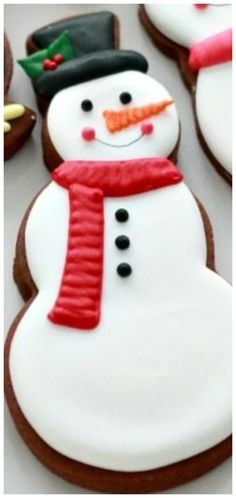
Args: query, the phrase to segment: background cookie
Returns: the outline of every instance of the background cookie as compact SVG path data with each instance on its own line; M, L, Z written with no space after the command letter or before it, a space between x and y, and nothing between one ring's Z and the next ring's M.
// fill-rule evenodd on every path
M12 55L9 42L6 35L4 33L4 160L10 159L21 147L31 133L36 121L36 115L32 110L20 104L13 102L7 95L12 77L13 63Z
M228 31L232 24L230 5L208 5L200 9L198 3L188 5L177 5L172 8L162 5L141 5L139 12L141 21L156 45L168 56L176 60L179 67L185 83L192 93L193 105L198 136L204 150L219 173L231 184L232 180L232 144L231 140L232 128L232 119L231 115L232 103L232 78L231 74L232 44L232 34ZM200 53L205 55L196 62L196 58ZM208 56L213 53L215 54L215 60ZM190 46L194 48L190 55ZM217 49L211 48L214 43ZM208 38L209 42L202 41Z
M13 64L12 55L9 42L7 37L5 33L4 34L4 93L5 95L8 91L9 87L12 76L13 68Z

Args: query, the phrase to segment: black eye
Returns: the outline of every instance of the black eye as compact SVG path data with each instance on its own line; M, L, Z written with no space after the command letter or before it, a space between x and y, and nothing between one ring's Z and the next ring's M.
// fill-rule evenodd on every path
M91 101L89 99L85 99L87 100L82 101L81 106L82 110L86 112L88 112L92 110L93 109L93 105Z
M119 98L120 98L121 103L126 104L130 103L132 101L132 97L130 93L128 92L123 92L121 93Z

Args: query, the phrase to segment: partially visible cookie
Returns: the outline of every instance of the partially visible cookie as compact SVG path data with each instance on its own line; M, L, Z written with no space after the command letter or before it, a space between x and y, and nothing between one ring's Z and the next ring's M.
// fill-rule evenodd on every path
M12 76L13 68L13 64L12 55L9 42L7 37L5 33L4 34L4 93L5 95L8 91L9 87Z
M184 81L192 95L195 120L198 137L204 151L218 172L228 183L232 184L232 40L232 27L231 6L227 4L184 4L172 6L161 4L145 4L140 7L139 13L141 21L156 46L168 56L174 59L177 63Z
M7 95L12 77L13 63L12 55L9 42L7 36L4 34L4 160L10 159L22 146L30 134L35 124L36 120L35 112L21 104L13 102Z
M14 103L7 99L6 99L4 103L4 159L7 160L11 158L21 147L30 134L35 124L36 120L35 113L31 109L20 104Z

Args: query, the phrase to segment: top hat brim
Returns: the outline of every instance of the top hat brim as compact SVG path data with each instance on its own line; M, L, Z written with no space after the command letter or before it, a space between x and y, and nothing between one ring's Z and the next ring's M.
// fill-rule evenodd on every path
M61 64L54 70L45 70L43 74L34 82L34 87L37 93L43 98L50 99L58 92L66 88L83 82L129 70L134 70L146 73L148 69L148 63L144 56L134 51L120 50L104 50L106 51L93 52L74 59L72 59Z

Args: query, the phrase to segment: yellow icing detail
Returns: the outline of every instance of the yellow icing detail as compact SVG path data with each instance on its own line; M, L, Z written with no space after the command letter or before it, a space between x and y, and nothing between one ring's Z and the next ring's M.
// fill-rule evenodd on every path
M7 133L12 130L10 129L12 128L10 124L9 123L4 121L4 133Z
M22 116L25 112L25 108L23 105L19 104L10 104L5 106L4 107L4 120L9 121L7 120L12 120Z

